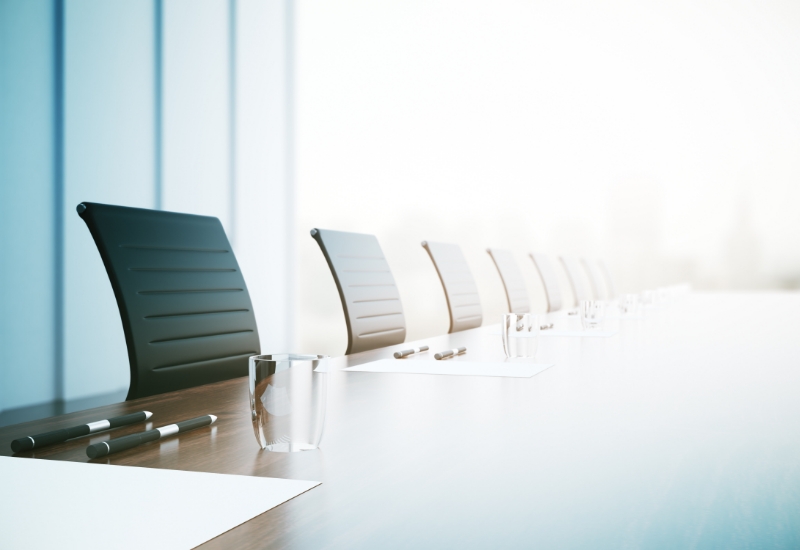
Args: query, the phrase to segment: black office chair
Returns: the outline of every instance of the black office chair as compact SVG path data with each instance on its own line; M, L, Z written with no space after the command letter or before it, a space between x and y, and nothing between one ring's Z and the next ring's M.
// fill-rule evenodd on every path
M545 292L548 304L547 312L553 312L561 309L562 305L562 295L554 265L551 261L550 257L541 253L531 253L530 256L534 263L540 276Z
M78 205L77 210L92 234L108 274L119 308L127 344L131 374L128 400L248 375L248 356L260 354L259 338L253 309L244 279L220 221L211 217L98 204L85 202Z
M428 253L438 274L444 290L450 317L449 333L479 327L482 323L482 310L475 280L459 245L455 244L422 241L422 245Z
M584 284L583 274L577 259L571 256L560 256L560 260L566 272L573 291L574 301L574 306L579 306L582 301L592 300L588 290Z
M345 353L350 354L397 344L404 342L406 334L405 320L398 290L388 264L376 237L372 235L328 230L312 229L311 236L317 241L330 268L340 295L348 332L348 345Z
M503 283L507 298L508 306L509 313L530 313L530 308L527 290L522 273L511 252L503 249L489 248L487 251L492 259L497 269Z

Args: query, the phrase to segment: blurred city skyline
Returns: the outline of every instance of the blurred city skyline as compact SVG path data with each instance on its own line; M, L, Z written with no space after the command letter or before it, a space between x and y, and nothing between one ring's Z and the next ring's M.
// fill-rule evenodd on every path
M523 271L536 308L545 308L539 280L527 255L530 251L605 258L622 290L635 291L677 282L689 282L697 289L797 288L800 284L800 248L792 245L800 232L800 218L792 212L800 200L800 55L800 5L789 3L674 2L656 5L628 1L598 2L321 2L306 0L297 3L296 65L297 337L305 352L322 346L330 353L344 350L344 321L331 276L307 230L317 227L377 234L397 279L406 312L410 339L446 331L447 315L441 288L419 240L460 243L476 276L488 322L493 322L503 309L502 286L484 249L489 246L513 249Z

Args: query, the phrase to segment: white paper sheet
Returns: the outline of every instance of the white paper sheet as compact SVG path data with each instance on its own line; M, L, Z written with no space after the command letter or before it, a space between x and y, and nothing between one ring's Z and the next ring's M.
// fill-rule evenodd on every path
M376 361L346 368L345 371L389 373L424 374L470 376L509 377L531 377L552 366L552 364L539 364L527 362L481 362L457 360L421 360L383 359Z
M559 330L554 328L552 329L540 330L538 334L542 337L609 337L618 333L618 330L601 330L597 329L585 330L580 329L570 330ZM501 332L499 328L495 328L487 331L485 334L496 337L501 337Z
M618 330L600 330L596 329L592 330L563 330L550 329L546 330L540 331L540 336L545 337L553 337L557 336L570 337L609 337L618 333Z
M320 484L320 482L81 463L36 459L0 457L0 480L4 495L0 503L0 546L4 548L84 548L94 546L113 548L158 549L193 548Z

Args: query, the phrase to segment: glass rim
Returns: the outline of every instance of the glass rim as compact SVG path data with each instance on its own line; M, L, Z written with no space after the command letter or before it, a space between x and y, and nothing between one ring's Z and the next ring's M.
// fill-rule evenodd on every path
M327 359L331 357L324 355L306 355L290 353L275 353L269 354L254 355L249 357L249 361L264 361L268 362L287 361L315 361Z

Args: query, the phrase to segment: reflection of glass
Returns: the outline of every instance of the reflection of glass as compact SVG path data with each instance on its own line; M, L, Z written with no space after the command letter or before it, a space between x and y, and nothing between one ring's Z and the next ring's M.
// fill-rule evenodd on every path
M540 328L538 316L529 314L520 314L510 313L503 316L502 332L503 344L505 354L507 358L528 357L533 357L536 352Z
M605 320L605 302L596 300L588 300L586 301L581 301L580 307L582 326L583 324L584 329L591 329L596 328Z
M254 356L249 358L250 386L250 402L253 426L256 438L262 448L272 451L287 452L316 449L322 437L326 405L328 377L327 357L313 355L273 354Z
M655 305L655 291L646 290L641 293L641 302L643 307L647 309Z
M638 295L634 294L625 294L623 298L621 310L624 315L629 316L633 316L637 314L638 304Z

